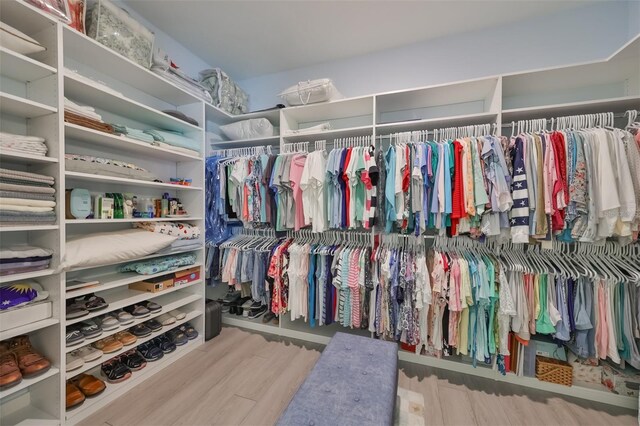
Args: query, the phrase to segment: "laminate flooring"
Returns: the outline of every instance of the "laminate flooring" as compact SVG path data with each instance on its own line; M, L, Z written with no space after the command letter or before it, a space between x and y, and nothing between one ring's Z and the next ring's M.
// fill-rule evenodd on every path
M273 425L318 358L324 346L306 342L281 338L232 327L223 327L221 334L134 388L109 405L83 421L83 426L174 425ZM399 386L425 395L425 425L638 425L637 412L588 401L562 397L558 395L454 372L401 362L399 366Z

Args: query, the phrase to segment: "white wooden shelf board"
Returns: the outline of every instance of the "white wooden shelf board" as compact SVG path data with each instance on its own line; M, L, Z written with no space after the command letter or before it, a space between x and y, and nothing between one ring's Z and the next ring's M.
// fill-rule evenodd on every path
M115 357L157 337L185 323L186 323L202 314L199 310L194 310L187 313L185 317L168 326L163 326L160 330L153 332L148 336L137 339L135 343L125 346L121 349L112 353L104 354L99 358L97 360L85 363L82 367L66 372L66 378L67 380L87 371L99 366L103 363Z
M19 30L31 36L47 28L53 27L56 23L56 18L41 11L37 8L23 1L15 0L2 0L0 3L0 15L2 15L2 21L9 23L14 26Z
M267 118L271 124L275 126L279 125L280 109L273 109L262 111L248 112L250 113L235 115L229 113L209 103L205 102L205 112L206 120L220 124L225 124L249 119L260 118Z
M125 223L148 222L178 222L195 221L202 220L202 217L196 217L186 216L188 217L176 218L142 218L120 219L65 219L65 225L97 224L116 224Z
M17 274L0 276L0 284L17 281L30 279L52 275L52 274L56 273L56 269L46 269L38 271L29 272Z
M118 272L108 274L86 277L82 277L88 281L96 280L101 283L98 285L74 291L66 291L66 299L73 298L96 292L100 292L115 288L120 287L137 282L170 274L190 269L197 266L197 264L185 266L170 270L148 275L141 275L134 272L128 272L124 273Z
M0 232L12 232L35 231L41 231L56 230L60 227L57 225L0 225Z
M82 342L72 346L66 347L65 351L68 353L81 347L88 345L105 338L106 337L111 336L121 331L127 330L132 327L159 316L171 310L179 309L188 304L201 299L201 295L187 295L173 294L172 297L165 297L161 299L157 299L156 302L160 303L163 307L162 312L154 313L149 316L137 319L128 325L104 332L98 336L82 341Z
M23 378L21 382L18 384L5 390L0 391L0 400L16 393L47 379L56 375L59 373L59 369L52 367L50 369L43 373L33 377L27 378Z
M353 117L367 116L373 114L373 104L374 100L373 96L360 97L343 99L331 102L312 104L287 108L283 110L284 117L291 118L298 123L305 122L316 122Z
M623 97L597 100L540 106L503 110L502 115L502 120L503 124L524 119L547 118L570 115L596 113L611 112L611 110L622 111L640 108L640 96L629 96Z
M125 117L130 118L150 126L153 126L159 129L166 129L181 132L201 132L202 128L193 125L138 102L112 92L103 90L77 78L73 73L65 72L64 84L65 90L65 96L71 100Z
M8 414L3 413L2 418L2 425L37 426L50 426L59 425L60 423L57 418L33 405L29 405Z
M180 191L199 191L203 189L201 187L176 185L165 183L154 182L123 178L110 176L98 175L76 172L66 171L65 174L67 180L95 182L118 183L124 186L133 187L147 187L169 189Z
M432 130L436 128L456 127L469 125L494 123L498 115L497 113L479 113L477 114L468 114L464 115L435 118L378 124L376 127L376 134L383 135L390 133L423 130Z
M22 326L0 331L0 341L6 340L13 337L34 332L35 331L58 324L60 320L53 318L50 318L38 321Z
M265 146L270 146L279 145L280 137L278 136L271 136L273 137L268 137L248 139L241 140L225 141L207 141L208 144L215 149L222 149L240 147Z
M55 113L57 112L57 108L46 105L45 104L3 92L0 92L0 113L26 118L35 118Z
M24 153L24 154L1 152L0 155L0 163L9 163L30 165L35 164L46 164L59 163L58 159L46 156L42 156Z
M283 136L284 142L289 143L307 141L311 142L319 140L324 140L331 141L336 138L363 136L371 136L373 133L373 126L357 126L359 127L354 127L339 129L333 129L321 132L295 134L291 134Z
M0 74L13 80L19 81L24 83L28 82L32 82L54 74L57 72L55 68L24 55L2 46L0 46L0 64L2 64Z
M187 161L200 161L203 159L196 154L192 155L186 154L162 147L156 146L124 136L119 136L107 133L70 123L65 123L65 137L83 142L89 143L93 146L100 146L113 149L117 149L120 152L141 155L147 158L153 158L178 162Z

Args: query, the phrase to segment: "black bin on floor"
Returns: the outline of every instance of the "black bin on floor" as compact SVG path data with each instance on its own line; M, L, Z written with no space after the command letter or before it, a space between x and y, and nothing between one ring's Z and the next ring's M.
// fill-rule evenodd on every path
M222 325L222 305L218 302L214 300L207 299L205 310L205 342L215 337L220 334Z

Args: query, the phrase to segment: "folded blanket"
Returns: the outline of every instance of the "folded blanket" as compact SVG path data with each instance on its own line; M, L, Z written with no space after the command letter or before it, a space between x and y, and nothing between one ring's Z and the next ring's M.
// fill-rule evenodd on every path
M0 176L0 183L12 184L27 185L34 187L45 187L43 188L51 187L51 184L46 183L42 182L37 182L21 179L4 177Z
M15 134L4 132L0 132L0 142L5 141L13 141L36 142L45 142L45 139L41 137Z
M10 141L1 141L0 146L3 150L6 149L14 149L23 151L46 152L48 147L42 142L32 142Z
M131 263L120 267L120 272L135 272L139 274L146 275L155 274L177 268L183 266L188 266L194 264L196 261L196 255L191 253L186 254L150 259L150 260Z
M0 272L12 269L31 267L46 266L50 264L50 260L40 260L42 261L26 262L14 262L10 263L0 264Z
M5 198L15 198L35 200L51 201L55 201L55 197L52 195L32 193L13 191L0 191L0 197Z
M0 271L0 276L5 276L19 274L23 273L39 271L40 270L44 270L49 268L49 264L44 265L28 267L3 270Z
M14 191L31 193L42 194L55 194L55 189L51 187L39 186L20 184L4 183L0 178L0 191Z
M53 184L55 181L53 177L51 176L40 174L10 169L0 168L0 176L28 180Z
M4 155L12 155L17 156L25 154L35 155L42 156L46 156L47 151L41 152L34 152L26 150L14 149L3 147L0 146L0 149Z
M54 208L48 207L35 207L18 205L4 204L0 203L0 211L5 211L9 210L10 211L33 212L52 212Z
M77 115L93 120L102 121L101 115L95 112L95 108L88 106L83 106L76 103L72 101L65 97L64 101L64 105L65 111L69 111Z
M160 142L164 142L171 145L184 148L196 150L196 151L200 152L200 145L198 141L189 138L179 133L170 131L151 129L145 131L145 133L150 134L156 141Z
M115 133L125 135L130 138L138 140L149 143L153 143L154 141L153 137L142 130L130 127L123 125L111 123Z
M51 208L56 206L56 202L52 201L36 200L25 199L19 198L5 198L0 196L0 205L14 205L18 206L41 207L51 207Z
M176 236L181 240L191 240L199 238L201 233L199 227L191 224L178 222L137 222L132 225L136 228L145 229L151 232L174 236Z
M100 131L111 134L113 134L113 127L110 125L97 120L90 119L85 117L83 117L70 111L65 110L64 115L64 121L70 123Z
M56 219L56 215L54 211L46 212L30 212L6 210L0 210L0 222L4 224L28 224L26 223L48 224L55 223Z
M36 257L45 257L53 255L53 251L49 249L26 245L9 245L0 249L0 259L20 259Z
M25 262L33 262L50 261L52 257L54 256L50 255L48 256L39 256L20 258L14 258L0 259L0 265L12 264L16 263Z

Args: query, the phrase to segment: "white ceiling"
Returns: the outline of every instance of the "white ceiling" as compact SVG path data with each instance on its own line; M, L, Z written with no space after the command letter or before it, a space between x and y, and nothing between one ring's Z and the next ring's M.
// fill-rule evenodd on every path
M184 45L210 65L221 67L237 80L340 59L454 34L482 29L524 19L530 19L584 5L590 0L575 1L567 0L546 1L526 0L463 1L459 0L439 1L317 1L311 0L263 1L125 0L128 5L170 36Z

